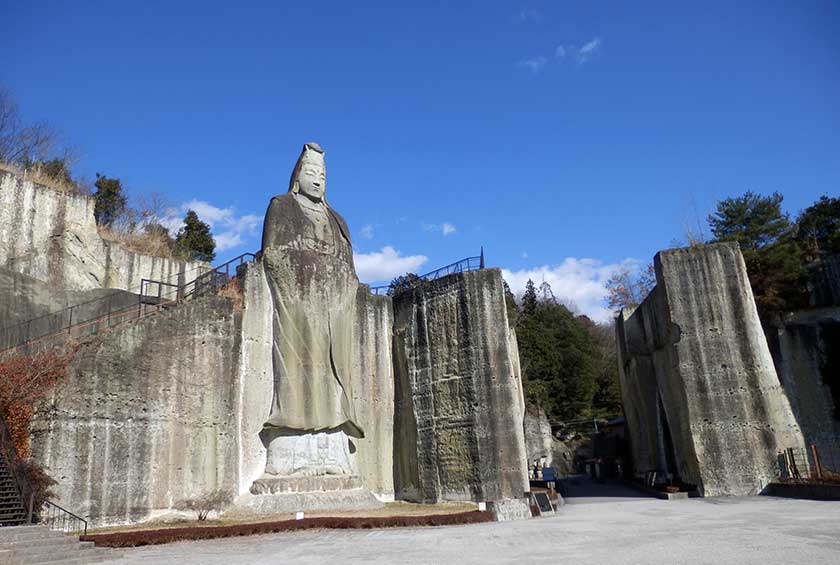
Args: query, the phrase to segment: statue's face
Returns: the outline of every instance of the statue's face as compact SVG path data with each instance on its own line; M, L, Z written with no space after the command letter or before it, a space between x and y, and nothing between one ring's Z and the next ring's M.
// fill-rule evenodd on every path
M326 183L325 167L323 163L309 161L304 163L301 168L298 178L298 184L300 193L315 201L320 201L324 198Z

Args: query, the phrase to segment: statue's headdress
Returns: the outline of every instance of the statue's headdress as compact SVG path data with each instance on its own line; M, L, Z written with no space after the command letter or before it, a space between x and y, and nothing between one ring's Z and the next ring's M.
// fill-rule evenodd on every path
M304 164L308 162L318 163L323 166L325 165L324 156L324 151L318 143L312 142L304 144L302 151L296 163L292 173L289 185L289 192L293 193L297 193L299 188L297 181L301 169ZM324 196L324 202L326 199L324 194Z

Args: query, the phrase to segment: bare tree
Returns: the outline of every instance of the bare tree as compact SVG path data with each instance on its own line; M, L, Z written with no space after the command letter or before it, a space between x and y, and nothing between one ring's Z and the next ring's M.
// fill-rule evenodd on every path
M633 273L627 267L622 267L612 275L606 284L608 293L606 297L609 307L614 310L630 307L634 307L639 305L656 284L654 267L652 263L644 269Z
M57 136L53 128L47 124L42 122L27 125L23 123L17 104L12 94L7 89L0 87L0 161L17 163L27 161L34 162L46 159L56 144Z

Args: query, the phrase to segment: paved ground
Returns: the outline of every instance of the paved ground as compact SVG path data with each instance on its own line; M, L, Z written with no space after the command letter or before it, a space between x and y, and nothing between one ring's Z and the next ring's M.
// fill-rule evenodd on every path
M182 543L125 550L114 564L177 563L181 565L197 564L340 563L377 562L386 563L443 563L556 562L562 559L574 563L840 563L840 503L761 497L693 499L681 501L664 501L648 499L622 487L581 484L574 488L558 516L518 522L415 529L311 531Z

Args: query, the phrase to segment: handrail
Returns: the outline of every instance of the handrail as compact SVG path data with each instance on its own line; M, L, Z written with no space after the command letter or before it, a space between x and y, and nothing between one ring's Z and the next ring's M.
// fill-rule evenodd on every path
M45 500L39 522L47 526L50 530L57 531L61 531L65 533L77 534L83 536L87 534L87 528L88 524L86 520L48 500Z
M17 465L20 460L15 446L13 442L4 417L0 414L0 442L2 449L0 456L4 457L8 467L9 472L13 478L17 487L21 505L23 505L27 515L27 523L32 523L33 515L33 510L32 503L34 496L34 492L28 478L24 477L18 472Z
M485 268L484 252L482 247L481 252L479 256L468 257L418 276L418 279L424 281L433 280L451 274L475 270L480 270ZM376 295L387 294L391 288L391 284L370 287L370 292Z
M127 313L137 310L139 318L143 315L144 298L155 297L159 303L178 301L197 294L199 290L209 289L214 290L227 283L230 278L231 265L236 264L237 269L244 263L256 258L256 254L248 252L240 255L200 275L194 279L181 285L149 279L141 279L139 287L139 295L140 309L137 308L137 300L132 307L126 299L123 303L117 302L116 311L111 300L130 291L116 290L111 293L15 324L0 328L0 335L10 335L18 328L26 327L25 339L13 345L0 349L0 353L13 350L28 344L66 332L70 333L75 328L105 322L106 327L111 327L112 319L124 320ZM81 307L97 303L104 305L107 301L107 314L99 313L74 322L73 315ZM46 323L47 329L36 335L31 335L32 323L50 319L58 320L56 324ZM175 296L164 299L163 287L174 289ZM146 294L153 285L157 285L157 295ZM103 305L99 312L106 310Z

